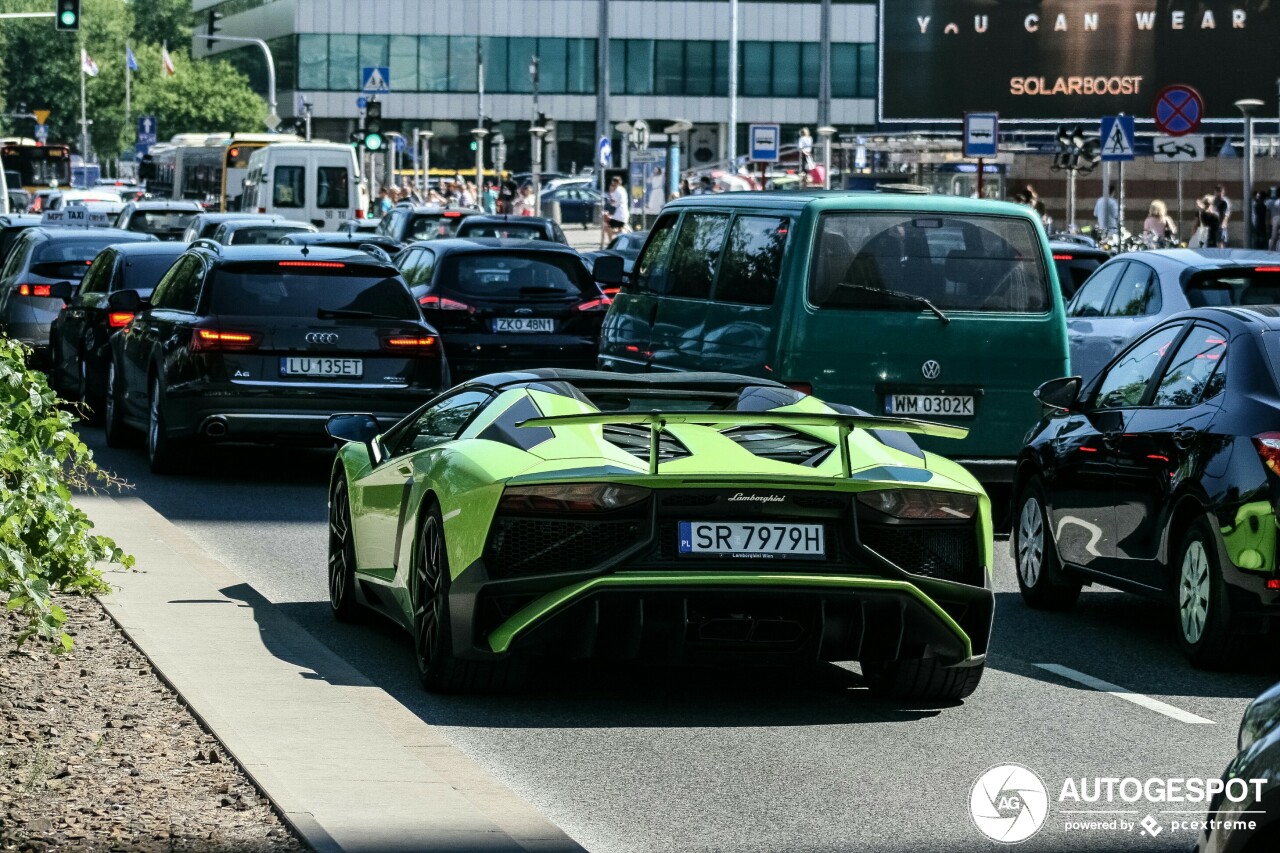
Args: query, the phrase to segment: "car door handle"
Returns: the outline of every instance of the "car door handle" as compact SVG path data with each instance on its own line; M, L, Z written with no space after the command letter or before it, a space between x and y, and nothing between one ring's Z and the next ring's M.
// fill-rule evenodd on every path
M1198 436L1199 431L1191 427L1182 427L1175 431L1173 438L1174 444L1181 450L1185 450L1191 447L1195 442Z

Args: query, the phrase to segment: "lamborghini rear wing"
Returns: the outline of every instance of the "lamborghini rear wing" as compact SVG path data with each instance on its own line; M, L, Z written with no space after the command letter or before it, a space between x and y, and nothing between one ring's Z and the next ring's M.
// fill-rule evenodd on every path
M682 412L628 412L590 413L532 418L518 423L519 427L547 427L614 424L623 425L648 426L650 433L649 474L657 474L659 438L662 432L669 425L684 424L739 426L793 426L834 427L839 430L839 449L843 477L851 477L851 463L848 438L854 429L898 431L950 438L964 438L969 433L967 428L905 418L858 415L788 412L734 412L712 411Z

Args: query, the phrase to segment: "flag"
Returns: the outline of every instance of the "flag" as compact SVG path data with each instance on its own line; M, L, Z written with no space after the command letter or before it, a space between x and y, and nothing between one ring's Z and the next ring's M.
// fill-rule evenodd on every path
M83 47L81 53L81 71L89 76L96 77L99 73L99 67Z
M126 66L129 71L134 72L138 71L138 66L136 58L130 46L126 44Z
M171 56L167 49L167 44L162 47L162 53L161 55L163 68L166 75L171 76L176 75L176 70Z

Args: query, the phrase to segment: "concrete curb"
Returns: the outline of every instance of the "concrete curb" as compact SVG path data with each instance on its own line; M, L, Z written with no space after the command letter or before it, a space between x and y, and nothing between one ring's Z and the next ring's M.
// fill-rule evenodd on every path
M76 501L105 533L138 559L139 572L110 571L107 578L117 590L101 600L109 615L272 802L285 820L317 851L581 851L572 839L416 716L309 634L144 502L138 499L95 496Z

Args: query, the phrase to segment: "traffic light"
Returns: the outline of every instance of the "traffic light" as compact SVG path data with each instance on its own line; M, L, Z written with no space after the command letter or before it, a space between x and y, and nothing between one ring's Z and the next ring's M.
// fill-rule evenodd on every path
M372 99L367 101L365 109L365 119L363 133L363 144L367 151L381 151L384 146L384 139L382 133L382 104L378 101Z
M478 150L478 141L474 139L470 143L470 150L474 152Z
M66 32L78 31L80 27L81 15L81 0L58 0L55 18L55 30Z
M219 33L219 21L225 16L224 13L215 11L211 9L208 13L207 18L207 35L211 36ZM206 39L206 49L211 51L214 43L214 39Z

